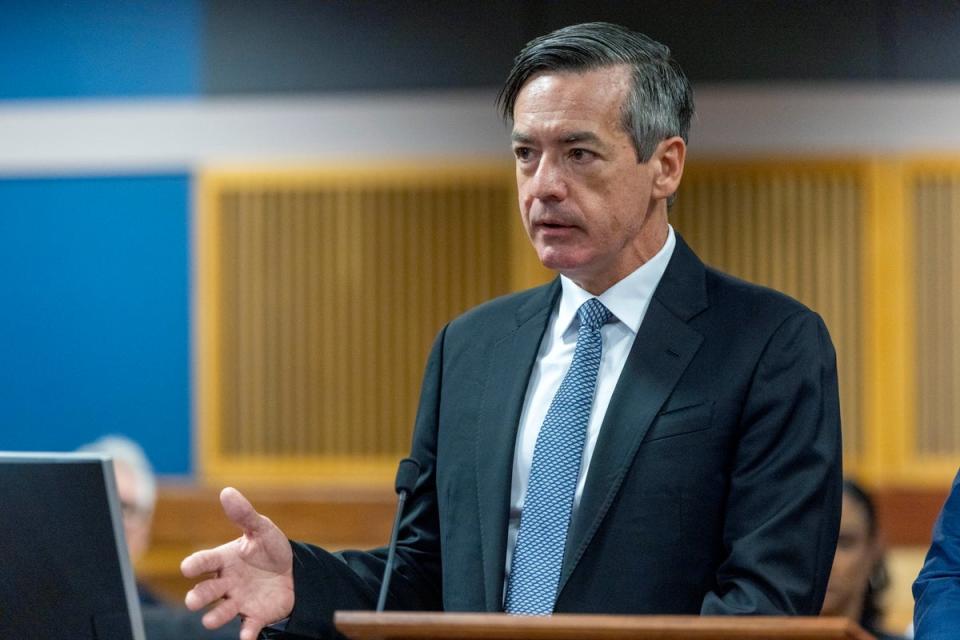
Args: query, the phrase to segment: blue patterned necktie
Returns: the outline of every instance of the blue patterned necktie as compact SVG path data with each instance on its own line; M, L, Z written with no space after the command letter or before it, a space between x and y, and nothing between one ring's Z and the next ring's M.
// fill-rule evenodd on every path
M567 534L602 352L601 328L612 317L610 312L597 298L590 298L577 311L580 323L574 356L569 369L551 403L536 441L516 546L513 554L505 604L507 613L530 615L550 615L554 607Z

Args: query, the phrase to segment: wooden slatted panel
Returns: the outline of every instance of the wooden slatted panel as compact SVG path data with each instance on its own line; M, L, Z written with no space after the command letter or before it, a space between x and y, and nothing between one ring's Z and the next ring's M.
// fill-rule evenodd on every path
M960 283L960 223L960 167L951 170L921 172L914 179L912 185L912 217L916 222L917 363L916 372L918 388L917 408L916 452L921 456L960 456L960 334L960 294L956 291Z
M689 165L671 217L671 223L707 263L736 276L786 292L822 314L837 350L845 456L852 461L865 451L861 384L863 363L861 257L863 176L856 165L756 163Z
M203 177L201 240L208 272L201 275L200 312L215 315L201 339L214 341L200 367L205 397L201 397L202 467L208 477L308 478L350 462L392 460L407 454L424 362L434 337L443 324L474 305L509 291L510 235L516 222L513 177L509 170L471 168L459 170L370 170L274 174L209 173Z

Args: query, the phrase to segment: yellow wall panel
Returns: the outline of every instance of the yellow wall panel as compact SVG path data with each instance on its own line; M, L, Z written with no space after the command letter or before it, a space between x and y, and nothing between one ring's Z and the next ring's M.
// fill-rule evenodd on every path
M916 256L913 285L916 291L917 311L916 349L917 357L915 372L917 396L917 419L915 427L915 445L912 462L937 477L955 471L960 454L960 329L960 254L960 162L932 162L918 161L908 167L907 175L910 197L906 205L916 228L913 246Z
M863 360L860 257L862 249L864 180L861 167L854 163L795 163L759 161L730 163L725 162L690 164L684 178L680 193L670 216L671 222L707 263L744 279L778 289L802 301L823 316L837 350L845 449L848 462L857 460L865 454L862 380Z
M491 297L544 282L553 275L539 265L519 222L513 174L508 167L450 163L445 165L232 169L205 172L198 181L196 235L197 425L201 473L210 480L305 481L349 477L351 481L390 481L395 460L407 452L424 360L435 333L450 318ZM670 221L706 262L745 279L787 292L822 314L837 348L846 468L871 484L937 486L948 484L960 460L960 295L960 259L953 257L960 238L960 159L855 158L847 160L775 159L700 161L689 165Z
M445 322L478 303L509 291L509 227L515 223L512 173L499 167L393 169L357 168L352 172L315 170L286 173L239 171L208 172L200 181L198 302L199 326L199 425L202 473L209 479L312 480L340 475L346 464L381 479L408 450L423 364L434 336Z

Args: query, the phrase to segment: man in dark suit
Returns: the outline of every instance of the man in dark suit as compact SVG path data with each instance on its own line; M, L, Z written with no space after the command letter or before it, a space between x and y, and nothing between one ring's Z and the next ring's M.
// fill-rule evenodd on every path
M733 279L704 266L668 224L667 211L682 176L693 102L688 82L665 46L620 27L596 23L569 27L530 42L518 57L499 99L511 125L522 221L542 263L562 274L549 285L489 302L451 322L437 337L426 368L411 454L423 465L401 532L388 604L390 608L466 611L718 614L817 614L822 603L839 527L841 491L839 414L834 350L820 317L784 295ZM286 617L286 631L306 635L326 635L334 609L373 608L384 564L385 550L334 554L287 539L233 489L220 496L227 515L245 531L242 539L185 559L185 575L218 574L187 593L186 604L194 610L226 596L204 619L212 626L241 614L247 640L264 625Z
M933 529L932 542L923 566L913 586L915 602L914 621L916 640L945 640L956 638L960 629L960 471L957 472L952 489Z

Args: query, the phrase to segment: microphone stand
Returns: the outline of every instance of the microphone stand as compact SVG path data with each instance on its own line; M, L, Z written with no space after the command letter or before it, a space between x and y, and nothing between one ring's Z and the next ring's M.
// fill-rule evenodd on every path
M384 611L395 558L398 535L405 503L408 496L413 490L419 475L420 465L417 461L411 458L404 458L399 464L395 484L395 490L398 495L397 508L389 545L387 558L376 610L378 612Z

